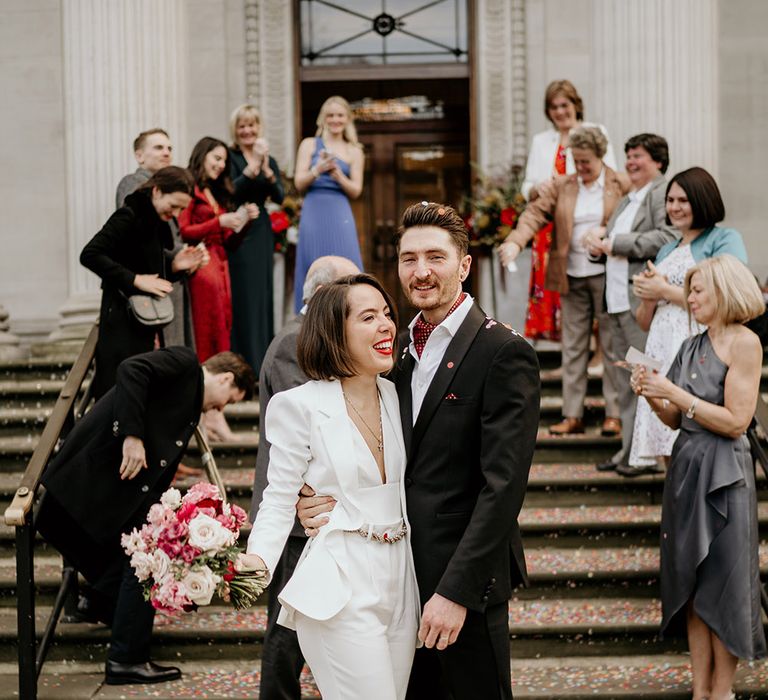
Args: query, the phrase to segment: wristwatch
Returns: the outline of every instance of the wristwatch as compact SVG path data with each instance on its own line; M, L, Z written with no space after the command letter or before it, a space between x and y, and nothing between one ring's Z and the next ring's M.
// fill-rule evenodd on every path
M698 401L698 397L695 397L692 402L685 414L688 419L694 419L696 406Z

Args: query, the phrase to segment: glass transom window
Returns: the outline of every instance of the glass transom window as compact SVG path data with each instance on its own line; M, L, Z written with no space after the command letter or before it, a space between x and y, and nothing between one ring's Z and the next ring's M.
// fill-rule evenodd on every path
M467 17L466 0L300 0L301 41L301 62L303 66L366 64L454 63L467 63Z

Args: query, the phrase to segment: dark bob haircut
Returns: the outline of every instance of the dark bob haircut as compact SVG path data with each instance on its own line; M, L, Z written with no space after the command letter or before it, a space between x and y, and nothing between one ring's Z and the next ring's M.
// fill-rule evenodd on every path
M310 379L317 380L341 379L356 376L357 372L349 353L347 339L345 333L345 323L350 311L350 305L348 299L349 291L353 286L365 284L374 288L380 292L389 308L393 321L397 327L396 309L391 298L378 279L370 275L362 273L343 277L319 288L312 296L308 304L306 316L299 333L297 344L297 353L299 366ZM397 354L396 332L393 338L393 357Z
M626 154L630 149L639 148L643 148L649 155L653 161L659 164L661 173L666 173L669 163L669 157L668 144L665 138L655 134L647 133L643 133L631 137L626 141L624 149Z
M713 177L703 168L696 166L680 172L674 175L669 182L666 191L668 197L672 184L677 184L685 193L691 206L693 218L691 229L708 229L725 218L725 209L719 189ZM671 224L668 214L665 223Z
M192 196L194 189L194 181L191 175L186 169L176 166L167 166L154 173L139 189L142 190L151 190L156 187L163 194L169 194L180 192Z
M466 225L455 209L447 205L429 202L422 202L410 206L404 211L398 233L398 249L399 251L400 240L407 229L417 227L437 227L447 232L451 238L461 257L465 256L468 252L469 242Z

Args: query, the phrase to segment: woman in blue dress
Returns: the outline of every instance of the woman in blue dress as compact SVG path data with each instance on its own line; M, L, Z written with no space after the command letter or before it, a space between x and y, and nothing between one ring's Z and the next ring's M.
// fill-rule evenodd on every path
M327 255L338 255L352 260L359 268L363 267L355 223L349 200L357 198L362 192L364 168L364 154L359 142L348 102L342 97L332 96L323 103L318 116L316 136L304 139L300 144L296 160L295 185L304 196L301 215L296 260L294 289L296 313L303 307L303 285L308 268L317 258Z

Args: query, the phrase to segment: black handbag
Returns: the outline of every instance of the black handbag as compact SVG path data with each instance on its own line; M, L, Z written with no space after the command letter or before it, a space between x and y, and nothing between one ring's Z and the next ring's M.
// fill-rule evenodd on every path
M174 319L174 312L173 305L170 295L161 298L153 295L145 294L134 294L127 297L128 307L133 317L142 325L152 327L162 327L167 325Z

